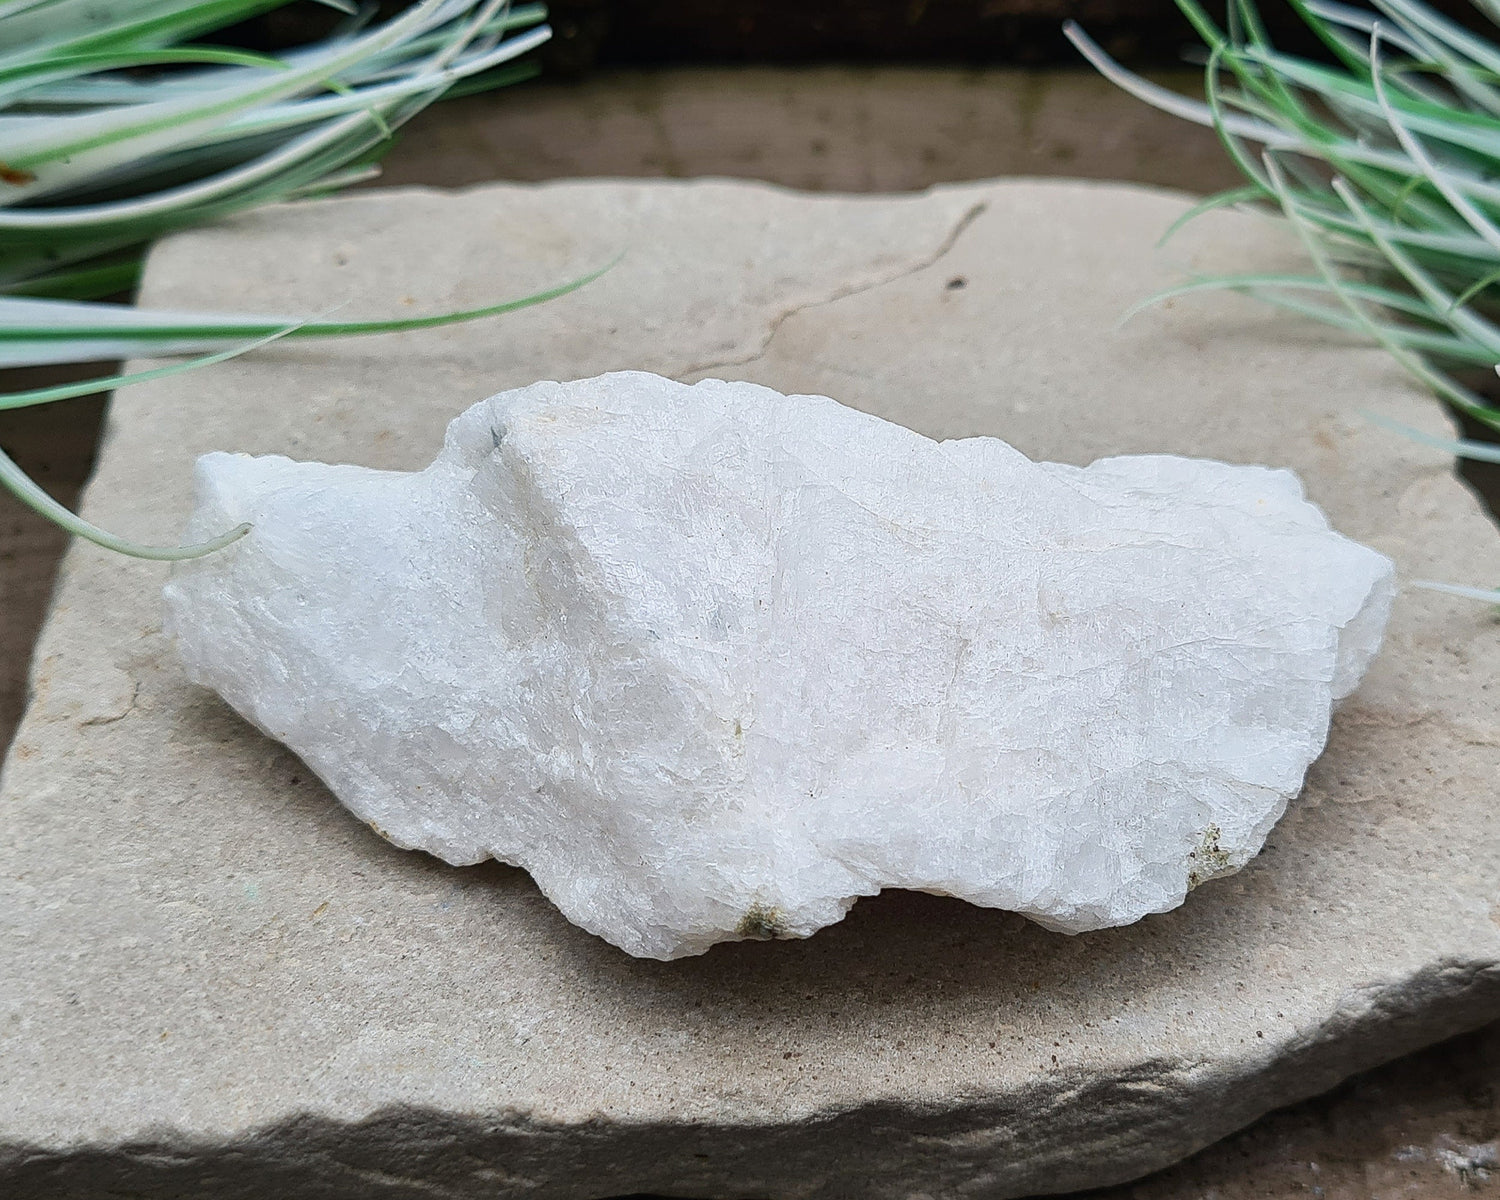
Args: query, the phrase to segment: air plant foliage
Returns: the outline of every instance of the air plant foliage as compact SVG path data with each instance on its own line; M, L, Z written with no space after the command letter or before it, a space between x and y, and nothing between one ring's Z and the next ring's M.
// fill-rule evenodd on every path
M168 230L209 221L254 205L335 188L369 176L395 128L459 83L488 73L491 84L523 77L533 69L513 62L549 37L539 4L512 9L499 1L427 0L381 26L366 29L357 15L332 36L275 58L234 49L177 43L209 26L222 26L278 5L261 0L0 0L0 289L11 295L102 295L129 283L141 246Z
M0 367L207 353L207 357L69 386L0 394L0 410L49 402L220 361L279 337L330 336L404 330L501 313L560 295L590 280L591 275L543 292L467 311L389 321L339 321L263 315L239 317L154 311L95 301L133 287L146 245L168 231L212 222L258 205L329 192L370 177L395 130L439 97L499 86L536 73L526 55L549 38L544 6L496 0L422 0L389 21L371 24L372 9L324 0L347 17L330 36L274 57L200 42L202 36L281 5L287 0L0 0ZM198 547L146 548L98 530L57 505L1 453L0 482L29 507L103 546L142 556L176 558L213 549L242 530Z
M1416 0L1372 0L1372 9L1319 0L1288 0L1327 51L1318 59L1284 53L1268 41L1253 0L1232 0L1222 28L1195 0L1176 0L1208 47L1203 103L1136 77L1113 61L1074 24L1066 29L1074 44L1107 78L1158 108L1215 129L1247 184L1209 199L1188 212L1185 221L1211 208L1245 204L1271 206L1284 215L1306 248L1311 270L1305 274L1241 274L1189 279L1163 295L1213 288L1233 288L1298 313L1370 336L1439 395L1483 425L1500 432L1500 409L1459 381L1466 370L1500 364L1500 46ZM1473 441L1422 439L1470 457L1500 460L1500 447ZM1474 0L1477 11L1493 22L1500 14L1496 0Z

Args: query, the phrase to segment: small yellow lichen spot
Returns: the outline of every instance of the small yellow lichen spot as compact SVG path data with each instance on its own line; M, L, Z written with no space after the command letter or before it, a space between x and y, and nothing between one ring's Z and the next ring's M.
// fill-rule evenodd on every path
M743 938L757 940L769 940L786 937L787 933L782 916L778 908L757 903L751 906L736 927L736 932Z
M1217 824L1210 824L1202 832L1197 848L1189 854L1189 858L1194 864L1188 875L1187 884L1190 891L1204 882L1231 872L1233 865L1229 855L1220 846L1221 831Z

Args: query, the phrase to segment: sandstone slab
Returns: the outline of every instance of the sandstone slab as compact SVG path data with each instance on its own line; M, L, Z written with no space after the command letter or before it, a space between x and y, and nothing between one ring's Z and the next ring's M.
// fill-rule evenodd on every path
M1169 1163L1276 1106L1500 1013L1500 830L1492 814L1500 746L1494 703L1500 630L1482 606L1411 590L1397 598L1385 649L1335 722L1330 746L1260 857L1236 877L1204 884L1179 911L1072 938L948 899L894 891L859 903L845 921L803 942L738 943L670 964L634 960L565 922L518 870L453 867L390 847L338 807L295 759L186 682L160 632L161 568L73 550L34 664L34 695L0 788L0 1190L11 1196L424 1196L1012 1196L1120 1181ZM468 304L555 280L629 249L624 262L583 292L494 323L338 346L294 345L118 397L85 512L135 537L173 538L188 510L193 456L218 447L409 469L432 458L448 416L499 388L634 367L690 380L714 374L831 396L938 437L997 434L1033 457L1080 463L1109 454L1160 451L1293 467L1336 528L1390 555L1405 578L1500 579L1500 541L1448 462L1366 423L1361 408L1440 432L1444 421L1380 355L1225 296L1182 302L1117 326L1122 310L1185 267L1277 262L1287 248L1262 222L1222 213L1158 253L1151 246L1186 200L1133 188L1018 182L963 186L902 198L807 197L739 184L585 184L377 194L271 211L160 246L147 275L152 304L320 312Z

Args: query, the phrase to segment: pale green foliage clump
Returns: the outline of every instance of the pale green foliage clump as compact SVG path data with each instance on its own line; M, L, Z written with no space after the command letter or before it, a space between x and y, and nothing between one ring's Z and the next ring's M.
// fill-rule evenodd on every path
M170 230L211 221L248 207L338 187L368 176L393 130L444 93L476 79L493 86L533 73L514 61L550 36L540 4L512 8L499 0L424 0L394 19L369 29L354 15L332 36L274 57L186 41L273 7L286 0L0 0L0 293L76 297L102 296L129 285L142 245Z
M1500 432L1500 408L1459 381L1465 371L1500 364L1500 46L1416 0L1371 0L1372 9L1323 0L1287 0L1327 50L1322 60L1288 54L1270 44L1253 0L1231 0L1223 28L1194 0L1176 0L1208 47L1205 103L1163 89L1120 68L1075 25L1066 31L1088 60L1119 85L1161 109L1214 128L1248 184L1202 202L1185 219L1224 205L1257 204L1279 210L1300 237L1313 269L1307 274L1245 274L1191 279L1152 300L1206 288L1230 288L1378 340L1409 371L1473 420ZM1500 446L1478 441L1444 441L1403 429L1410 436L1461 456L1500 462ZM1484 20L1500 19L1497 0L1472 0ZM1500 593L1442 585L1442 590L1493 600Z
M86 384L0 395L0 409L44 403L221 360L281 336L328 336L404 330L501 313L563 294L594 276L484 308L390 321L341 321L165 313L89 301L133 286L145 245L166 232L215 220L269 202L321 194L370 177L394 130L439 97L504 84L535 74L523 57L550 37L542 4L511 5L507 0L421 0L400 16L374 26L347 0L324 0L347 15L342 26L326 38L274 57L197 43L192 40L282 4L287 0L0 0L0 367L214 351L208 358ZM41 514L108 548L147 557L178 558L214 549L244 530L195 548L146 548L98 530L60 507L0 453L0 483Z
M1375 337L1447 399L1480 421L1500 431L1500 411L1453 380L1454 369L1500 362L1500 48L1415 0L1375 0L1376 11L1317 0L1288 0L1329 49L1332 63L1285 54L1268 43L1252 0L1235 0L1223 30L1192 0L1177 0L1210 47L1204 104L1151 85L1118 67L1075 26L1068 33L1088 58L1123 87L1158 107L1216 129L1249 185L1207 200L1189 215L1222 205L1262 201L1276 206L1301 236L1315 270L1307 275L1239 275L1190 280L1172 294L1214 286L1241 289L1278 305ZM1479 0L1480 11L1495 12L1488 0Z

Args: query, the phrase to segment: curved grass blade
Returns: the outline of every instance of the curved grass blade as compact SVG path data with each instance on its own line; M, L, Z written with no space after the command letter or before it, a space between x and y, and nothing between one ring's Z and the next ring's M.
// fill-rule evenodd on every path
M1156 243L1158 249L1164 248L1182 228L1208 212L1266 199L1269 194L1257 184L1251 184L1240 188L1230 189L1205 198L1192 206L1172 222Z
M55 500L36 484L4 451L0 449L0 484L28 508L69 532L103 548L136 558L163 561L179 561L200 557L226 547L250 532L250 524L242 524L208 541L184 546L169 547L138 543L111 533L83 519Z
M224 548L249 532L250 524L243 524L203 543L171 547L143 544L111 533L81 518L49 495L6 454L0 450L0 484L27 507L71 533L97 545L136 558L164 561L178 561L199 557ZM110 388L148 381L218 363L243 355L292 333L298 326L292 324L263 338L213 355L164 367L51 388L0 395L0 409L12 409L95 393Z
M1372 423L1397 433L1410 440L1461 458L1500 463L1500 445L1466 439L1446 439L1434 436L1370 411L1362 411L1362 415Z
M259 339L185 362L147 370L94 378L70 384L0 394L0 411L23 408L110 391L125 386L152 381L185 371L213 365L236 358L292 334L302 323L294 323Z
M1500 605L1500 589L1490 590L1427 580L1414 580L1410 585L1418 588L1452 595L1464 598L1485 601Z
M186 353L220 349L226 342L268 336L293 323L274 317L217 318L187 314L164 314L122 306L72 304L43 300L0 299L0 366ZM428 329L509 313L572 293L606 273L620 260L618 256L603 267L555 287L496 304L428 316L381 320L301 322L284 335L295 338L363 335Z

